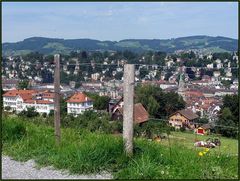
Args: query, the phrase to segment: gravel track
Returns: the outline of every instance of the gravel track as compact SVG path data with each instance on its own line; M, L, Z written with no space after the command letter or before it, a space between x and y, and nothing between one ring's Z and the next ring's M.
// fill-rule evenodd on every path
M26 162L21 162L13 160L10 157L6 156L2 156L2 179L112 179L112 176L108 173L99 174L95 175L70 175L69 172L65 171L55 170L52 166L40 168L38 169L34 160L30 160Z

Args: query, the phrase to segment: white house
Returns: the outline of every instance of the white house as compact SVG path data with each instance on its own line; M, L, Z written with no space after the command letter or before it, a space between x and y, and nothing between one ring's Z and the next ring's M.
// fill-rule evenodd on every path
M10 107L10 111L15 111L18 113L24 110L27 110L28 107L34 107L36 111L36 112L41 113L39 114L45 113L49 114L51 110L54 110L54 104L53 97L53 93L47 92L40 92L33 90L11 90L3 94L3 105L6 110L6 107Z
M84 111L93 109L93 101L83 93L77 92L79 93L75 93L71 98L67 100L67 113L69 114L73 114L77 115L78 114L82 114Z

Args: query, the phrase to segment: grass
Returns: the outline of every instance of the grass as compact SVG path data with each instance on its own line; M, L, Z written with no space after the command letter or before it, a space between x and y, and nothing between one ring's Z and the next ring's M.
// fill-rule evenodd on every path
M3 154L8 155L17 160L25 161L29 159L33 159L41 166L51 165L59 169L66 169L73 173L83 174L94 173L100 173L103 171L107 171L113 174L114 178L121 179L162 179L167 178L171 179L176 178L201 179L224 178L237 178L238 163L236 156L231 156L224 154L219 156L211 150L202 157L198 156L198 150L189 149L184 146L177 143L172 144L171 151L167 146L154 142L147 141L146 139L134 139L134 154L131 158L124 155L122 137L97 133L92 133L85 130L65 128L61 130L62 134L62 140L59 146L55 144L54 133L53 128L45 125L35 124L21 118L9 117L3 118Z
M178 142L181 142L181 144L190 149L196 149L194 146L195 139L199 140L200 141L204 141L209 138L218 138L218 136L214 135L196 135L192 133L188 132L171 132L170 138L171 142L172 143L174 144ZM211 149L212 152L220 153L222 154L226 154L237 155L238 153L238 140L236 139L232 139L224 137L220 137L221 145L222 146ZM162 140L161 144L166 145L168 145L168 143L167 139L163 140ZM198 150L202 148L197 148Z

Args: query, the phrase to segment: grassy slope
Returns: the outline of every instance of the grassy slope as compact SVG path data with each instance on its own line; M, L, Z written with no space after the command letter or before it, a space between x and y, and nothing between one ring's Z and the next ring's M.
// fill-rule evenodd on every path
M209 138L219 138L213 135L207 135L201 136L203 135L198 135L196 136L195 134L188 132L172 132L170 136L170 139L173 144L179 142L183 145L190 149L195 149L194 145L195 139L196 139L200 141L204 141ZM213 152L225 154L232 154L234 155L238 154L238 140L234 139L227 138L223 137L220 137L221 145L220 147L215 147L217 148L212 149ZM166 140L162 140L161 144L166 145L168 145L168 141L165 139ZM200 147L199 149L201 149Z
M123 151L123 145L121 137L97 133L92 133L82 130L62 129L62 143L57 147L54 142L54 128L41 125L35 125L35 124L20 120L20 118L5 118L3 121L3 154L6 154L18 160L22 160L35 159L38 164L43 165L52 165L57 168L62 169L67 169L73 173L95 173L103 171L109 171L117 178L147 179L162 178L237 178L237 157L223 155L219 156L210 151L202 157L198 157L198 151L185 148L179 144L172 144L170 153L169 147L154 142L150 142L144 139L139 139L135 140L135 155L131 158L126 157ZM26 128L26 132L24 135L24 129L21 128Z

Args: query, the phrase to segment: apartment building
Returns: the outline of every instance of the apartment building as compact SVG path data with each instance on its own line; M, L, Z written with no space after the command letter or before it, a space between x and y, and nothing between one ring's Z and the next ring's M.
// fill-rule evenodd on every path
M29 107L34 107L37 112L41 114L44 113L45 113L49 114L51 110L54 110L54 105L53 94L55 93L45 92L47 91L41 92L39 92L35 90L10 90L3 94L3 104L5 111L7 108L7 107L11 109L8 111L16 111L16 113L18 113L22 111L27 109Z

